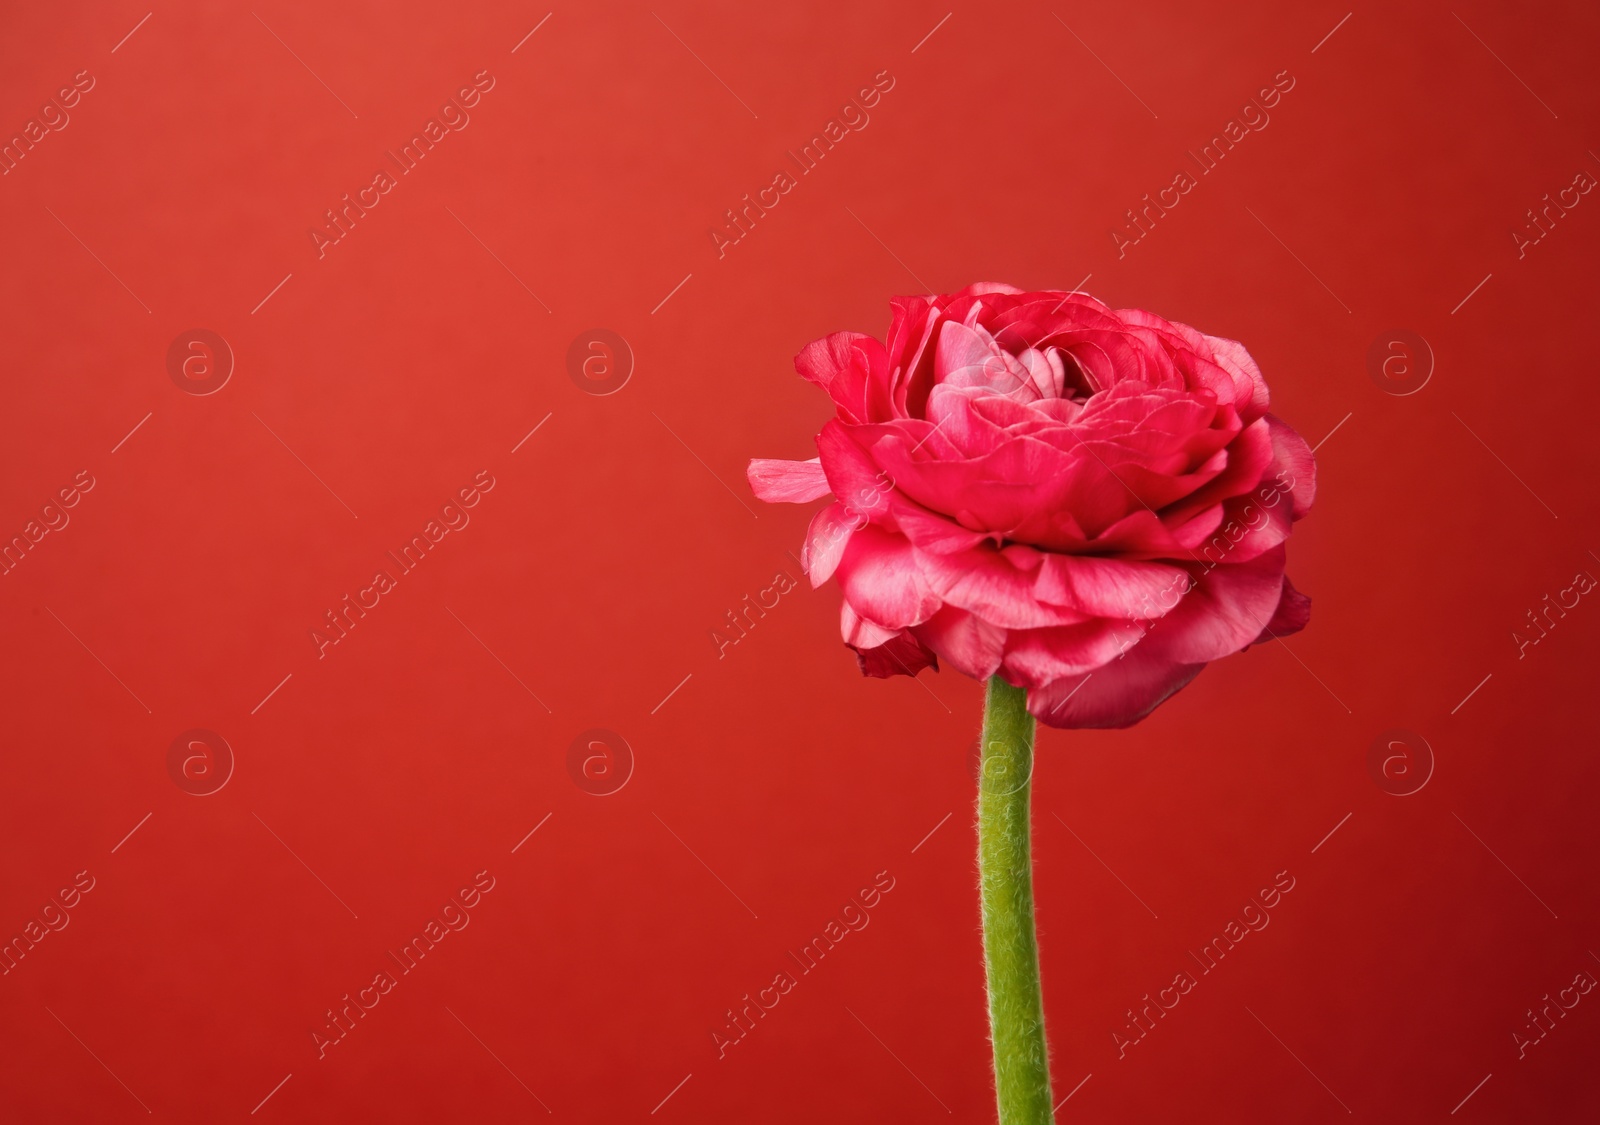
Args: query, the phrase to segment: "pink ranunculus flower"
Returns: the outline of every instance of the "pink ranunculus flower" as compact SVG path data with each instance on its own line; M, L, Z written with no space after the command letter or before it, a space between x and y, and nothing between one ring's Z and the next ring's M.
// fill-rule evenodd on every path
M762 500L802 503L833 496L811 522L802 561L814 587L836 576L844 594L841 630L866 675L914 674L940 660L980 680L996 674L1027 691L1028 710L1057 727L1123 727L1136 722L1193 679L1206 663L1305 627L1310 603L1285 576L1285 539L1313 501L1315 465L1306 441L1268 411L1268 388L1244 346L1138 310L1113 310L1084 293L1030 292L983 282L954 295L895 298L887 345L865 334L840 331L807 346L796 358L797 371L829 392L837 412L816 437L819 459L751 461L749 482Z

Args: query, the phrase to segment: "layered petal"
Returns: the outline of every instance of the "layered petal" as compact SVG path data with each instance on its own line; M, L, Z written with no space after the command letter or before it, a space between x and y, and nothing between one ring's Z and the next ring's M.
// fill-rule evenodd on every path
M901 632L880 646L855 650L861 671L866 676L881 678L902 674L913 676L928 666L938 671L938 657L909 632Z
M1004 629L1033 629L1047 626L1079 624L1092 618L1067 606L1042 602L1036 592L1039 570L1046 555L1026 546L995 547L987 545L956 553L942 554L913 551L922 581L944 603L958 607Z
M873 526L865 526L851 534L836 572L845 597L857 614L880 627L897 630L924 622L938 610L942 603L919 570L914 549L904 537L885 532Z
M1141 647L1160 659L1175 663L1202 663L1241 651L1258 637L1274 615L1283 596L1284 549L1280 546L1245 564L1219 566L1201 572L1175 608L1164 616L1141 642Z
M1148 626L1134 621L1098 619L1075 625L1018 631L1009 636L1002 664L1006 679L1015 685L1030 688L1042 688L1059 681L1093 672L1121 659L1145 634Z
M1007 631L977 615L953 606L945 605L926 621L912 630L930 649L941 654L948 663L959 671L978 680L986 680L997 671L1004 653Z
M1027 708L1041 723L1062 728L1126 728L1148 716L1159 704L1194 680L1205 664L1174 664L1152 657L1137 646L1121 658L1084 675L1064 678L1028 692Z
M829 393L842 417L852 421L863 421L876 416L887 416L887 392L888 354L881 343L869 335L852 332L837 332L807 345L795 358L795 367L799 374L820 386Z
M806 503L829 494L830 488L819 458L803 461L751 459L746 474L756 498L769 502Z
M1311 608L1311 599L1296 589L1286 575L1283 582L1281 599L1272 617L1267 623L1254 643L1262 643L1297 633L1309 623Z
M836 570L852 534L865 523L863 518L849 511L843 504L834 503L818 511L811 523L802 550L801 563L814 589L829 579Z
M1034 584L1034 594L1041 602L1067 607L1085 615L1136 620L1151 620L1163 616L1179 603L1193 581L1187 571L1180 566L1136 560L1052 553L1044 555Z
M845 644L856 653L859 667L864 675L879 678L902 674L914 676L924 668L932 666L938 672L938 661L934 652L909 631L886 629L862 618L847 601L841 604L841 630Z

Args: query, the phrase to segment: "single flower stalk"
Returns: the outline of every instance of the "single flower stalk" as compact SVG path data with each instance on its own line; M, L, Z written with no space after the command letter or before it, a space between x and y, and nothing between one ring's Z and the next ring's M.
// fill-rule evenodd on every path
M1052 1122L1052 1101L1033 899L1031 851L1031 787L1035 722L1026 709L1026 694L997 676L988 681L982 730L978 806L980 901L996 1091L1002 1125L1031 1125Z
M845 331L813 342L795 358L798 372L827 391L837 410L815 439L819 457L808 461L752 460L748 476L759 499L797 504L832 497L811 521L801 560L814 587L835 576L842 590L841 633L867 676L915 675L941 661L987 684L978 801L982 915L997 1104L1002 1125L1051 1122L1050 1084L1033 907L1029 814L1035 720L1060 728L1130 727L1192 681L1209 662L1305 627L1311 602L1286 577L1286 538L1315 498L1315 461L1302 437L1270 413L1266 382L1244 346L1138 310L1113 310L1082 292L1029 292L986 282L951 295L895 298L887 342Z

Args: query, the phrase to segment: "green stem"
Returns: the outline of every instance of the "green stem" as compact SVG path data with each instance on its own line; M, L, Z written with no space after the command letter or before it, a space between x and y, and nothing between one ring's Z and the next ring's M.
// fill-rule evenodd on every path
M983 726L979 794L979 856L983 933L999 1125L1050 1125L1053 1121L1032 889L1030 796L1035 721L1026 709L1026 692L995 677L988 682Z

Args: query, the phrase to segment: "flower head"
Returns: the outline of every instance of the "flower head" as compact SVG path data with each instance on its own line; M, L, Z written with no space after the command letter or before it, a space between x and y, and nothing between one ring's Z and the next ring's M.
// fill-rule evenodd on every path
M998 675L1028 692L1028 709L1042 722L1061 727L1129 726L1193 679L1208 662L1304 627L1310 603L1285 577L1285 539L1314 499L1314 460L1302 437L1268 412L1268 387L1244 346L1138 310L1113 310L1088 295L977 283L954 295L895 298L887 345L863 333L839 332L810 344L795 358L798 372L830 393L837 412L816 437L819 457L809 461L753 460L748 479L762 500L802 503L833 496L811 522L802 560L814 587L835 576L843 592L842 633L867 675L913 674L941 660L974 678Z

